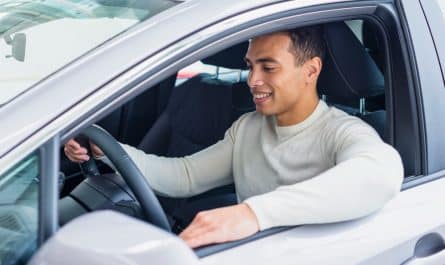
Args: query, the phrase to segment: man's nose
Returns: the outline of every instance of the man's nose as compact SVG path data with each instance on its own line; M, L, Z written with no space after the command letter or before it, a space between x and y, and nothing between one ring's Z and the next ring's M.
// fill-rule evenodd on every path
M249 87L253 88L256 87L262 86L264 83L262 79L261 74L260 74L255 71L251 70L249 73L248 79L248 83Z

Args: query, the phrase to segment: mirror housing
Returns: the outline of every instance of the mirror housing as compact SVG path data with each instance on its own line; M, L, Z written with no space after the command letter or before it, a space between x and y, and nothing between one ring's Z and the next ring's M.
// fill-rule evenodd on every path
M60 229L53 237L48 240L30 260L29 265L56 265L60 264L71 265L80 264L87 265L91 264L100 265L120 264L124 265L161 264L177 265L175 264L193 265L198 264L198 258L190 248L177 236L147 223L113 211L107 210L90 213L79 217L73 220Z
M12 46L12 55L5 56L8 57L6 58L12 57L17 60L23 62L25 58L26 48L26 35L23 33L16 33L12 39L10 35L5 35L4 40L5 38L6 43Z

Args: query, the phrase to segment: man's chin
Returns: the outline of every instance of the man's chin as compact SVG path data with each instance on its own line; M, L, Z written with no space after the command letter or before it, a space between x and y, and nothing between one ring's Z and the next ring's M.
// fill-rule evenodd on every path
M274 115L274 112L270 110L265 109L256 107L256 112L257 112L265 116L270 116Z

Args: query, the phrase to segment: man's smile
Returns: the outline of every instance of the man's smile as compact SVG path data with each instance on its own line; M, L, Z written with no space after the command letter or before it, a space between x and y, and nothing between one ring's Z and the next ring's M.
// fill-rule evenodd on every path
M266 101L271 98L272 94L273 93L258 92L252 93L253 95L253 99L255 104L261 104L265 102Z

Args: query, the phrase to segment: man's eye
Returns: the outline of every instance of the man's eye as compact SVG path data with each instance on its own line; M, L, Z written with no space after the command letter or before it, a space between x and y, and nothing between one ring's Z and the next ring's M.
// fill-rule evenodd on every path
M274 70L276 68L272 67L263 67L263 70L267 72L270 72Z

